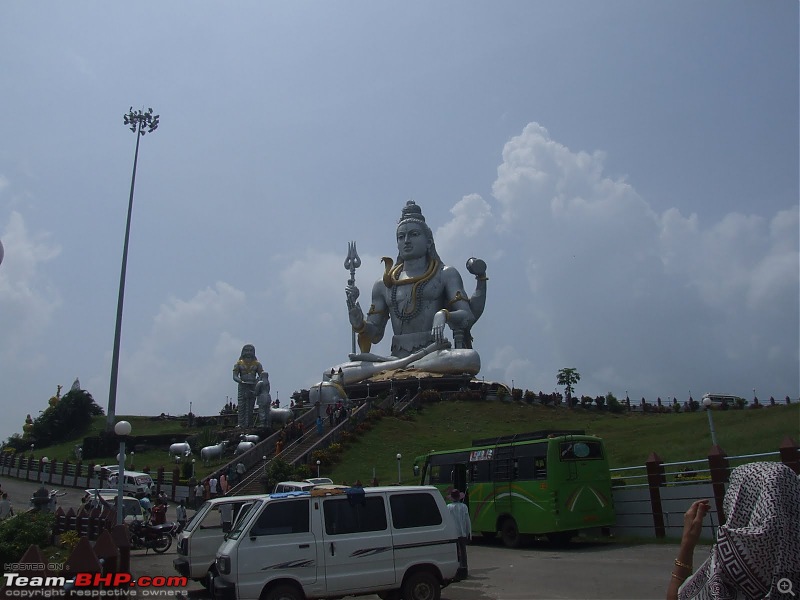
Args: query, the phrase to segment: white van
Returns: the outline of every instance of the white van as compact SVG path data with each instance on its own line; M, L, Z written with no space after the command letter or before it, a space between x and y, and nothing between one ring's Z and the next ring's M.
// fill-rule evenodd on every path
M275 488L273 490L272 494L285 493L299 491L309 491L316 485L308 481L283 481L276 484Z
M177 537L177 558L173 560L173 566L180 575L193 579L208 587L210 579L213 575L216 553L224 538L225 533L222 527L223 505L229 505L234 525L252 506L254 499L266 497L266 495L247 495L243 496L218 497L205 502L195 513Z
M730 408L737 408L739 404L745 405L749 403L743 398L733 395L729 395L709 393L703 395L701 403L701 407L706 406L706 400L708 400L711 407L719 407L726 405Z
M440 600L441 588L457 580L458 566L456 525L447 510L442 494L433 486L387 486L368 488L324 489L273 495L255 500L253 506L228 535L217 551L215 567L218 575L212 578L211 586L214 597L241 600L298 600L378 593L383 597L399 597L398 591L405 600Z
M124 478L123 483L123 490L126 495L133 496L137 498L141 498L149 494L153 494L155 487L153 479L149 474L142 472L138 472L125 470L123 474ZM108 482L114 487L117 483L118 473L111 473L108 477Z
M84 501L83 506L90 510L104 505L113 508L116 506L117 498L117 490L104 488L102 489L90 488L85 490ZM128 523L132 520L137 520L144 521L146 517L145 513L138 499L128 496L123 496L123 518L124 522Z

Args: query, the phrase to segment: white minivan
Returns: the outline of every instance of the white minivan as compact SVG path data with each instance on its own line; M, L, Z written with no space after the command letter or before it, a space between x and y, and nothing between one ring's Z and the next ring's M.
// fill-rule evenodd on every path
M124 494L138 498L142 498L147 495L152 495L154 491L155 487L154 481L148 473L125 470L123 474L123 488ZM119 473L111 473L108 477L108 481L111 486L116 486Z
M219 497L206 501L195 513L177 537L177 558L173 560L173 566L180 575L198 581L207 588L214 573L216 552L223 540L225 533L222 526L223 513L229 509L234 524L245 514L253 504L253 500L265 497L265 495L246 495L242 496Z
M210 583L214 597L241 600L298 600L378 593L382 597L409 600L440 600L441 588L458 579L457 534L455 522L448 513L442 494L433 486L387 486L370 488L324 489L271 495L254 500L253 506L226 537L216 554L216 575Z

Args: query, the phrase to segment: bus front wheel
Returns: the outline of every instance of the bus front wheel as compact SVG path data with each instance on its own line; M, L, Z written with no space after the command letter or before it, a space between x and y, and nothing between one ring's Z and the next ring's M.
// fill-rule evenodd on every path
M516 522L512 517L508 517L502 523L500 531L502 540L505 546L512 548L516 548L520 546L522 536L520 534Z

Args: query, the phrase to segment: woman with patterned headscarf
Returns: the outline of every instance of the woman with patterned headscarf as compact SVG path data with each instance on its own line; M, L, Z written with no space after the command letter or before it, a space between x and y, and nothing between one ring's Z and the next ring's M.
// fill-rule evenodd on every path
M674 565L667 595L667 599L694 600L788 598L787 594L800 592L800 479L790 468L780 463L755 462L739 466L732 471L723 503L726 522L718 528L716 541L709 557L692 575L692 557L702 529L703 518L710 508L706 499L694 502L684 516L684 529L680 549Z

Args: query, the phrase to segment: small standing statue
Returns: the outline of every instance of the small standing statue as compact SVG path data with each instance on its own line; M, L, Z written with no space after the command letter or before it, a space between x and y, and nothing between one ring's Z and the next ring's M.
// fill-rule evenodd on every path
M251 427L253 423L253 411L256 397L255 388L264 370L261 364L256 357L254 345L246 344L242 349L240 357L233 368L233 380L238 383L238 427L243 428Z
M270 392L270 385L267 371L263 371L258 382L255 387L255 391L259 414L259 419L261 427L267 428L271 428L271 420L270 415L272 402Z

